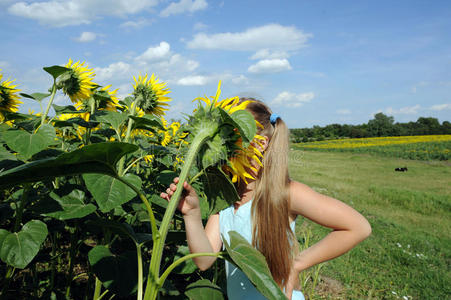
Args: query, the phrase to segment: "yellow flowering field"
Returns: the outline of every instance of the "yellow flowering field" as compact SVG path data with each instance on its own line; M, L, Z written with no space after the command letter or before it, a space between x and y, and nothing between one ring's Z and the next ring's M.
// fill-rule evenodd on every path
M449 160L451 157L451 135L424 135L422 136L407 136L385 137L364 138L350 139L341 139L321 141L305 143L300 143L293 145L298 149L307 150L338 151L381 154L380 155L396 157L411 159L430 160Z

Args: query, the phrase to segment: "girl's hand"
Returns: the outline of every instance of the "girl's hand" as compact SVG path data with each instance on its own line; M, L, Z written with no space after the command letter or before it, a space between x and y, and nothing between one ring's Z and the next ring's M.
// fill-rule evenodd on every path
M200 211L199 199L194 188L185 181L183 185L184 189L179 202L178 207L179 211L185 216L187 216ZM177 188L176 186L179 181L179 179L177 176L170 185L170 187L166 191L166 193L161 193L160 196L170 202L170 199L176 190Z
M286 297L291 300L292 298L292 296L293 290L298 289L299 289L299 273L301 272L297 271L294 267L292 267L289 278L284 290Z

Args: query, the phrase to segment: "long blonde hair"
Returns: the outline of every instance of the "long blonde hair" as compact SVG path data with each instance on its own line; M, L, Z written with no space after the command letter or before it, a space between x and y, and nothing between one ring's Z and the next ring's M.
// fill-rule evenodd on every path
M252 204L252 244L265 256L271 272L274 279L279 286L286 285L290 272L292 263L295 237L290 227L289 216L289 185L290 181L288 171L288 147L289 135L287 127L283 120L279 117L274 124L271 124L270 117L272 113L269 107L262 102L257 100L248 98L243 100L253 100L246 108L263 127L259 129L259 134L269 138L269 142L268 146L264 152L263 161L263 166L259 171L256 181L254 196Z

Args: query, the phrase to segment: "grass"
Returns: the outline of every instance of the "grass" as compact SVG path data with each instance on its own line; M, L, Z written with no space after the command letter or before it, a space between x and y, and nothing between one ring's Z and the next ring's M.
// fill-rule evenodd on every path
M318 292L316 298L335 299L451 299L451 272L449 268L451 257L451 166L449 162L407 160L343 152L324 152L292 150L290 157L290 173L292 178L308 185L318 191L341 200L355 208L365 216L371 224L373 231L370 237L347 254L324 264L321 270L321 276L341 284L340 289ZM298 217L297 230L301 231L306 227L312 230L314 240L319 240L327 234L330 230ZM394 172L395 167L408 166L408 172Z

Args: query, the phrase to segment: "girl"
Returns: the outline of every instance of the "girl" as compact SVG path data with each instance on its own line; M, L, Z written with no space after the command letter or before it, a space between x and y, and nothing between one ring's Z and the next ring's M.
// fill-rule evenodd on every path
M259 145L255 145L263 154L262 168L254 161L250 161L257 171L248 170L257 179L246 182L241 181L237 188L240 198L234 205L210 217L205 227L202 225L199 201L195 191L188 183L184 183L185 192L178 207L184 218L188 245L191 253L204 252L219 252L222 248L221 234L228 240L228 232L234 230L242 235L265 256L274 280L284 291L288 299L304 300L303 294L295 289L298 285L300 272L320 263L334 258L345 253L370 235L371 227L365 218L351 207L333 198L320 194L303 184L290 179L288 173L288 152L289 132L283 120L269 109L263 102L253 99L240 99L241 101L253 100L246 108L263 127L257 133L265 138ZM295 219L299 214L323 226L333 229L326 237L306 250L299 252L294 234ZM244 274L232 264L226 262L227 293L230 300L243 299L265 299L255 288ZM194 258L195 264L202 270L208 269L217 258L204 256ZM177 177L161 197L169 201L176 189Z

